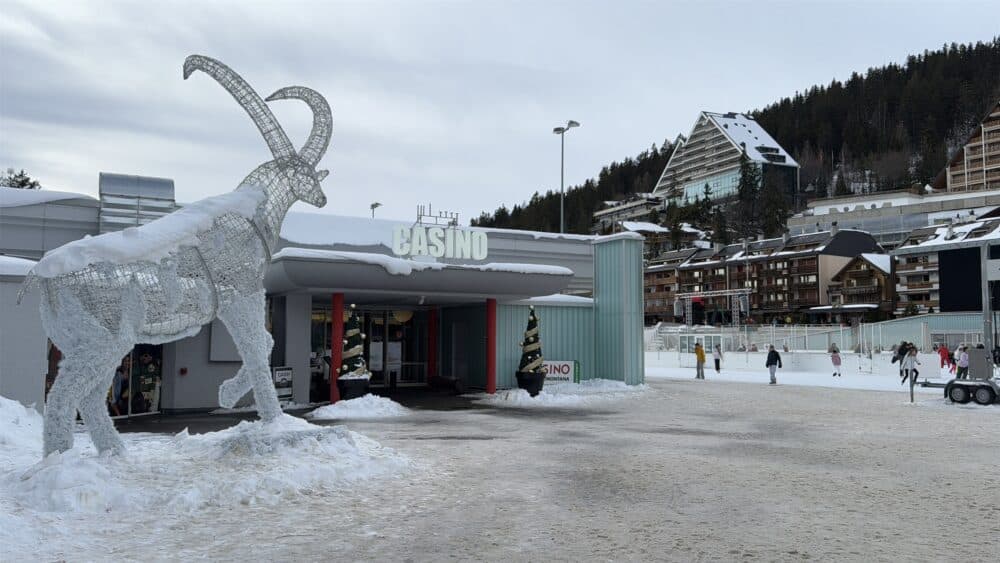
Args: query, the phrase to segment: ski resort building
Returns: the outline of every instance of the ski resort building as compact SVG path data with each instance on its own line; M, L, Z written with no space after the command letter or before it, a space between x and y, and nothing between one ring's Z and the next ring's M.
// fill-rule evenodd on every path
M591 229L592 234L606 234L615 230L616 226L623 221L648 221L653 212L658 213L663 210L663 202L662 198L646 193L633 194L627 198L619 201L607 201L603 202L602 208L592 214L593 223Z
M365 334L364 354L376 394L406 387L418 389L439 385L490 392L513 386L530 306L539 314L544 357L571 379L609 378L635 384L643 382L642 293L642 236L629 232L605 236L567 235L291 212L287 217L264 281L268 299L267 323L275 342L271 360L275 373L291 381L284 399L297 404L330 399L329 365L339 365L341 348L335 330L352 304L360 313ZM26 294L18 306L17 295L28 269L47 251L85 236L98 236L114 204L116 217L131 204L131 212L165 208L161 180L140 179L131 182L137 193L98 199L73 193L0 187L0 394L39 406L58 371L59 351L47 341L40 325L37 290ZM131 400L126 415L217 409L218 384L236 374L241 364L231 337L217 320L192 337L161 345L140 345L122 361L129 378Z
M799 194L799 164L751 117L738 113L724 113L702 112L688 137L680 139L653 191L654 195L679 204L702 198L707 187L713 200L734 197L737 192L741 155L745 151L749 160L761 169L762 177L776 177L791 203Z

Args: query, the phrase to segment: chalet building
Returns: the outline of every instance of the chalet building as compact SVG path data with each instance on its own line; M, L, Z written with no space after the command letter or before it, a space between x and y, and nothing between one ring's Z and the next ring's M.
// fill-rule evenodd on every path
M886 254L864 253L852 259L831 278L828 288L829 304L812 307L812 311L827 313L829 322L849 322L854 320L871 321L884 320L890 316L894 309L895 289L891 256Z
M934 188L954 192L990 190L1000 189L1000 102L998 100L966 142L950 159L947 166L934 180Z
M658 213L663 210L663 198L649 193L633 194L624 200L616 201L604 201L602 208L593 213L591 232L595 234L611 234L618 223L622 221L649 221L652 212L656 211Z
M652 325L661 321L673 321L675 313L674 305L675 297L678 291L677 274L677 266L685 261L698 250L694 248L687 248L660 254L654 263L645 268L644 275L644 321L646 325Z
M679 138L678 143L654 189L653 194L680 205L702 197L707 185L712 200L734 197L737 192L741 155L745 152L750 161L760 168L764 175L777 175L790 201L794 201L799 191L799 164L751 117L738 113L725 113L701 112L690 134L686 139Z
M982 252L986 252L990 265L989 272L1000 271L1000 219L987 219L914 230L900 246L891 252L895 261L896 288L897 298L895 314L971 311L982 311ZM995 282L1000 276L990 273L990 282Z
M829 288L832 280L851 260L863 253L883 253L882 249L870 234L859 231L840 229L835 226L832 230L793 236L787 236L694 250L676 265L676 293L695 293L731 289L750 288L749 304L750 316L755 322L818 320L827 316L825 312L811 310L815 307L831 304ZM732 319L728 297L695 298L693 305L694 323L723 323ZM659 274L670 267L665 265L656 269Z

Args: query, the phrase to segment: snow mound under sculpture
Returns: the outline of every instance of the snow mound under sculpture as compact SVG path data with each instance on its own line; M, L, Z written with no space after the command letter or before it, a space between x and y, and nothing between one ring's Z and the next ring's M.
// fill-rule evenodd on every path
M73 445L72 426L78 409L98 451L121 452L124 446L105 407L105 397L121 357L139 343L160 344L196 334L203 325L218 317L232 335L243 364L236 376L220 385L219 405L230 407L251 388L262 421L274 421L282 414L268 368L273 341L265 328L265 303L263 277L287 210L298 200L322 208L327 202L320 184L329 171L315 169L327 149L332 133L332 116L329 105L319 93L301 86L281 88L266 100L293 99L303 100L313 112L313 128L301 149L297 152L263 99L236 73L215 59L193 54L184 61L183 73L185 80L195 71L203 71L224 87L252 118L275 158L260 165L241 182L236 192L198 201L147 225L76 241L51 251L33 269L25 283L25 290L37 284L42 294L41 313L44 330L63 354L58 376L47 398L44 429L44 454L68 451Z
M0 434L0 545L5 546L31 532L23 528L38 528L38 513L99 513L144 510L190 513L213 507L294 503L302 495L320 494L374 478L392 478L410 474L416 465L408 457L341 426L318 426L285 414L270 422L247 421L217 432L190 435L186 430L174 435L131 433L124 437L129 446L128 455L96 455L90 451L86 435L70 451L57 452L37 462L43 440L42 417L35 411L0 396L0 423L6 431ZM42 536L53 531L41 526Z

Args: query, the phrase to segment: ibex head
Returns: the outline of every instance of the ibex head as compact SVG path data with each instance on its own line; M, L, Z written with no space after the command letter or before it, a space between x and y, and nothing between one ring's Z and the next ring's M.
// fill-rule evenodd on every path
M261 164L247 179L264 179L272 183L280 183L282 187L291 191L297 199L318 207L323 207L327 200L319 183L328 175L328 170L316 170L316 166L325 153L332 134L332 117L329 105L320 94L306 87L297 86L282 88L267 98L268 102L277 99L300 99L307 103L314 113L313 125L310 135L300 151L296 151L272 113L257 93L235 72L219 61L201 55L192 55L185 60L183 72L185 80L196 70L201 70L219 82L247 112L260 131L274 156L274 160Z

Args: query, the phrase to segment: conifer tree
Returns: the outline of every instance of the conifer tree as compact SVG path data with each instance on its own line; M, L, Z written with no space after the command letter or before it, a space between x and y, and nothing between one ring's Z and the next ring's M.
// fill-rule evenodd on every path
M781 183L780 173L770 167L765 175L760 198L760 215L761 229L766 237L773 237L781 235L785 230L788 212L788 202Z
M713 242L729 245L731 240L725 213L720 208L716 208L713 213L713 218L712 222L713 226Z
M539 324L539 320L532 305L530 309L528 323L521 346L522 352L518 370L520 372L531 372L538 373L542 371L543 358L540 339Z
M744 149L740 157L739 180L737 191L738 211L737 209L738 225L737 231L742 238L754 238L759 231L758 202L760 191L760 170L756 163L750 160Z
M367 378L371 375L367 368L363 355L363 342L366 337L361 331L361 324L354 304L350 304L350 316L344 325L344 333L342 361L339 372L339 377L344 379Z

